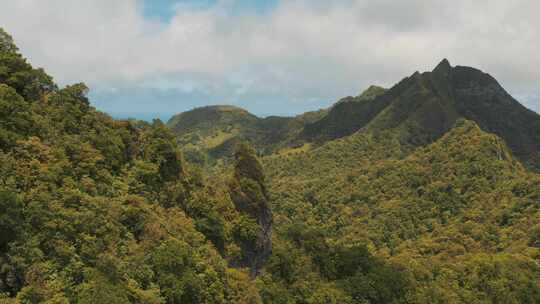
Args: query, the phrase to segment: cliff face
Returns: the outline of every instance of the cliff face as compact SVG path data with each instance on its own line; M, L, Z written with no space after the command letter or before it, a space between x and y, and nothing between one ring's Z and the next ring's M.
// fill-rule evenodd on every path
M242 237L237 240L240 245L243 254L237 262L237 266L250 268L250 274L251 278L255 278L272 252L271 232L272 234L272 214L269 203L270 197L265 184L265 179L261 165L257 158L253 149L245 144L239 144L234 156L236 161L234 177L230 185L229 193L238 211L252 221L254 225L248 225L249 237Z

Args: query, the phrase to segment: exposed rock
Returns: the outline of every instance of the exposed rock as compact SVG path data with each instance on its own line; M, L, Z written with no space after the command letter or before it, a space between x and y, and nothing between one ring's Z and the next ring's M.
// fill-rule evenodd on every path
M258 226L256 231L257 236L255 240L246 241L242 241L240 245L242 250L242 257L237 266L244 267L250 267L250 278L255 278L259 273L264 264L270 255L272 250L271 236L272 230L272 214L269 203L270 197L266 187L262 166L255 155L255 151L249 146L245 144L239 144L235 153L236 166L235 167L234 179L231 183L229 192L237 210L251 218L256 220Z

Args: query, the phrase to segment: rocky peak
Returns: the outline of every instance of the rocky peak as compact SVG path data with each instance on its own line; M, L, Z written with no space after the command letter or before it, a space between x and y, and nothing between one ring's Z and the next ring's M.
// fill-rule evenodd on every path
M432 72L434 74L448 76L450 73L452 69L452 66L451 66L449 61L445 58L438 64Z
M256 231L252 231L256 238L254 239L243 239L239 240L242 251L242 256L240 260L234 262L237 266L250 268L250 278L255 278L259 273L264 264L270 255L272 250L271 236L273 219L270 207L270 197L266 188L264 175L262 167L256 156L254 149L246 144L242 143L237 146L235 154L236 163L235 168L234 179L230 184L229 194L237 210L242 214L256 221Z

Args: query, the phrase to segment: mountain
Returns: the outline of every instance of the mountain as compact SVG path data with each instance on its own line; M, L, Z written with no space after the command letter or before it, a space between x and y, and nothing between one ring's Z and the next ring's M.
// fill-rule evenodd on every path
M263 120L235 107L237 114L233 120L226 114L217 115L212 107L193 110L176 116L167 124L178 134L181 143L189 142L185 138L195 139L197 145L201 142L207 147L211 155L218 158L228 154L232 145L227 141L250 140L258 150L268 154L283 149L298 148L305 144L319 145L331 140L344 137L364 128L379 132L388 130L400 134L399 141L414 146L422 146L430 143L439 138L448 131L458 119L463 118L474 121L485 131L494 133L503 138L517 158L530 168L540 171L540 115L526 108L508 94L492 76L474 68L460 66L452 67L446 58L432 71L422 73L416 72L388 90L373 85L357 97L345 97L327 109L294 117L270 117Z
M458 66L452 68L446 58L432 72L416 73L402 81L387 92L374 100L375 104L382 104L386 105L373 120L364 126L373 130L393 130L402 134L402 141L415 145L421 145L431 142L449 130L459 118L465 118L476 122L483 130L497 134L504 139L514 154L529 167L539 169L540 165L538 161L540 153L540 115L526 108L508 94L493 77L474 68Z
M537 202L540 194L540 175L528 172L514 157L501 138L485 132L474 122L460 119L442 137L423 147L411 149L410 145L401 143L399 134L391 132L377 133L364 129L344 138L328 142L309 151L290 155L272 155L263 159L274 201L273 208L276 219L276 234L286 239L291 239L309 253L322 269L332 268L326 247L314 246L310 241L321 238L334 246L364 244L378 257L383 257L407 270L415 286L407 296L409 303L535 303L540 299L539 250L537 242L540 225L540 207ZM357 284L349 287L353 294L363 294Z
M146 304L207 303L372 304L394 303L540 303L540 175L524 167L507 141L464 115L457 104L473 93L498 105L504 97L487 76L464 81L456 69L444 64L431 73L416 74L388 90L372 87L359 97L343 100L330 108L293 117L257 117L232 106L213 106L189 111L174 118L170 123L177 135L159 120L148 122L116 120L92 107L87 97L88 88L82 83L59 87L44 70L35 68L20 54L11 37L0 28L0 303L142 303ZM230 160L202 167L185 160L190 149ZM432 113L445 118L442 123L423 116ZM503 132L520 122L501 122ZM497 119L477 113L489 124ZM531 139L525 132L520 143ZM243 140L252 141L259 153ZM439 87L448 84L447 92Z
M349 96L342 99L336 103L329 109L327 114L323 117L315 122L306 124L301 132L300 137L309 141L326 141L350 135L368 123L375 115L381 111L382 104L376 104L372 103L373 100L386 92L386 89L376 86L371 86L358 96L354 97Z
M324 110L310 112L294 117L286 117L272 116L260 118L240 108L232 106L206 106L181 113L172 117L167 123L168 127L176 134L179 144L184 147L184 152L189 160L194 162L203 163L226 156L232 156L235 145L243 141L248 141L260 151L266 154L288 146L292 145L296 136L302 129L304 125L316 120L323 115Z
M377 132L387 130L401 134L400 141L416 146L421 146L432 142L448 131L458 119L463 118L475 121L483 130L497 134L504 139L516 157L530 168L540 170L540 115L526 108L506 92L492 76L474 68L458 66L452 67L445 58L433 71L422 73L416 72L385 92L381 90L362 101L360 96L356 98L349 97L333 106L326 116L311 124L306 125L301 134L310 140L339 138L364 128Z
M297 285L302 276L285 270L298 269L290 259L299 259L305 253L322 278L337 283L354 299L375 303L387 303L397 297L411 303L537 303L540 299L539 253L540 209L536 202L540 194L540 176L533 171L538 169L535 159L538 152L537 127L538 115L519 104L489 75L470 67L453 67L444 59L433 71L413 74L389 89L371 87L359 96L344 98L309 121L298 125L279 149L265 150L265 141L259 138L255 143L263 154L262 161L267 177L274 222L274 236L285 242L275 242L269 262L274 280L288 282L293 294L303 293L302 287ZM378 258L391 263L379 267L371 282L384 282L385 286L396 286L397 290L378 288L379 298L369 298L370 291L362 289L363 275L355 271L371 267L361 262L363 249ZM290 294L283 293L278 299L286 303ZM342 264L351 260L358 261L353 265ZM217 172L228 167L217 165Z
M150 304L173 303L365 303L400 303L411 287L405 271L372 254L363 246L335 246L320 238L310 242L315 246L328 247L326 260L339 269L354 269L355 280L367 295L357 296L343 284L352 282L352 274L327 275L310 254L292 240L273 233L282 215L272 213L272 198L262 165L254 150L245 144L235 148L233 167L209 176L185 160L182 153L185 148L161 121L147 122L116 120L92 107L87 97L88 88L82 83L59 87L44 70L35 68L20 54L11 37L0 28L0 303L141 303ZM223 126L235 125L234 132L249 132L247 125L253 124L262 130L272 129L260 138L282 137L277 130L296 129L319 114L314 113L295 118L257 118L237 108L212 107L177 118L184 129L197 125L211 130L206 135L223 130L212 127L224 120ZM204 149L212 145L205 142Z

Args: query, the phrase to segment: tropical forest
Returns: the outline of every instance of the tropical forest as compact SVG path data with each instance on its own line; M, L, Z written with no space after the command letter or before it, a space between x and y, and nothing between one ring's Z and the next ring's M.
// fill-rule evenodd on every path
M357 95L345 97L325 108L290 116L257 116L235 105L209 105L178 113L168 120L117 119L95 108L88 97L89 89L84 83L61 85L46 70L32 66L7 32L0 29L0 304L134 303L143 304L232 303L265 304L540 303L540 115L517 101L489 74L472 67L453 65L444 58L429 71L415 72L388 88L372 85Z

